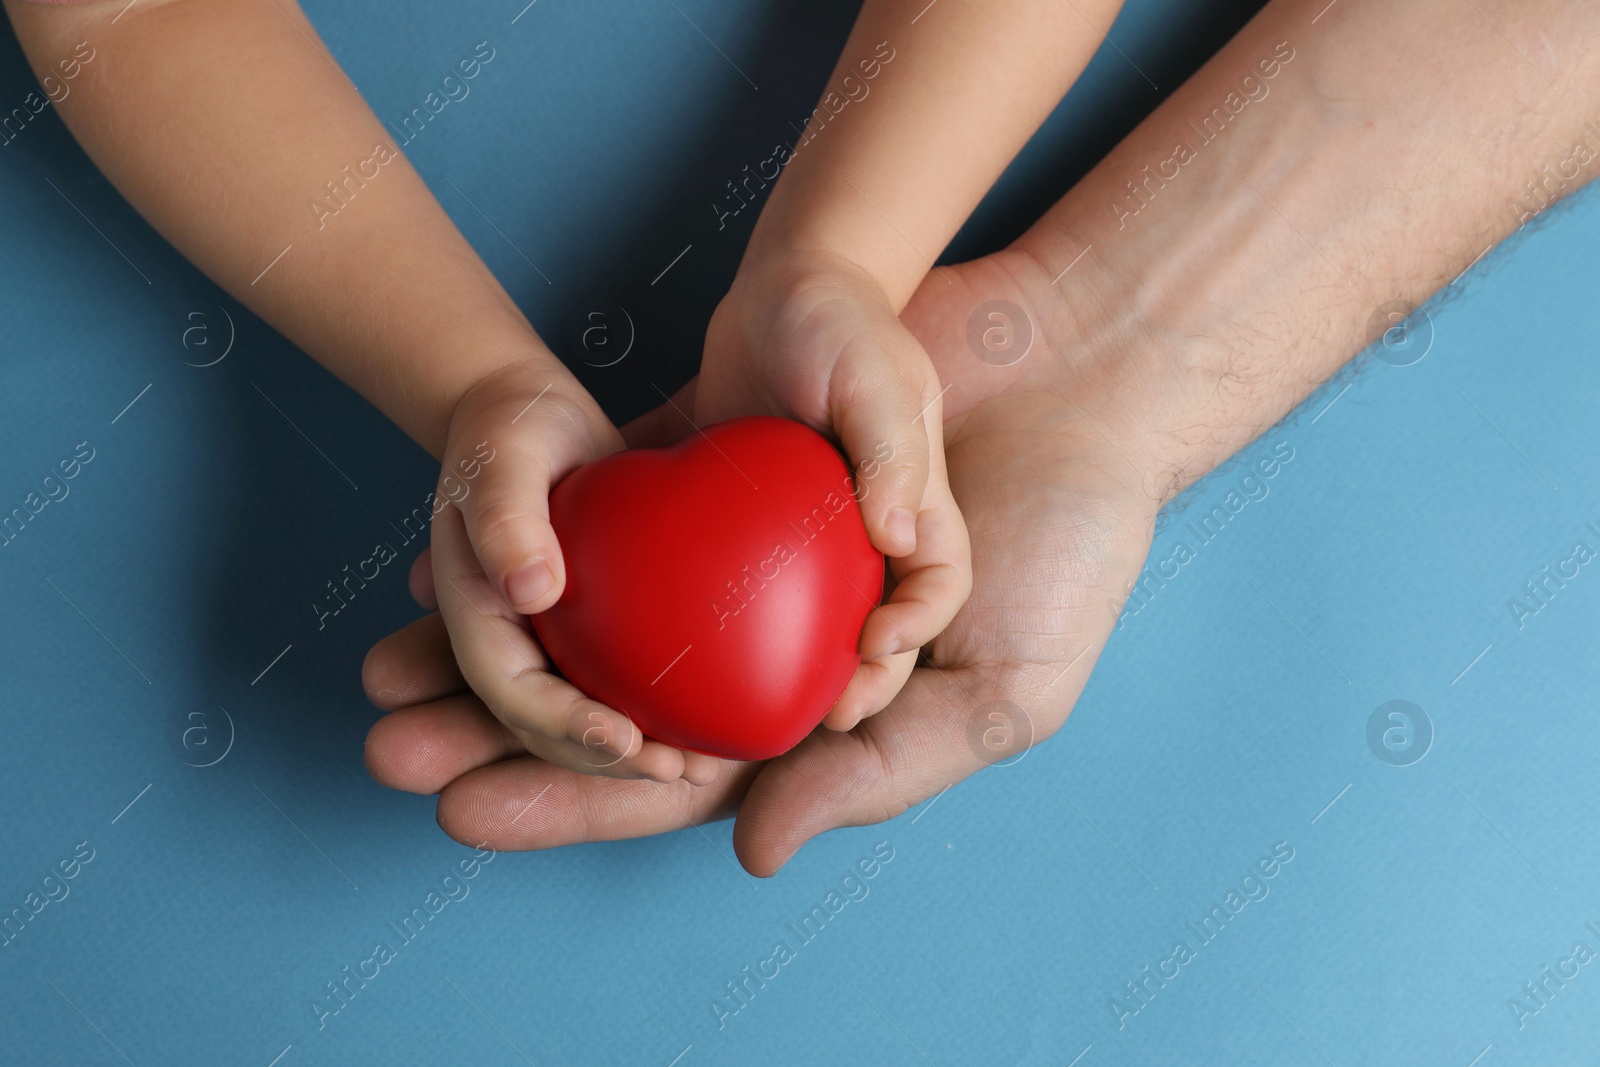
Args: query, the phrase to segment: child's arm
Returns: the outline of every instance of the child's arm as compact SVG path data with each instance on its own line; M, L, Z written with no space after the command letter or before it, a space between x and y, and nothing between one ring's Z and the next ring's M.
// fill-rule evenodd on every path
M562 586L561 557L544 510L550 484L567 470L622 446L620 438L590 397L536 336L522 314L453 225L291 0L96 0L62 5L3 0L30 62L42 78L64 60L90 54L59 106L63 119L97 165L148 221L207 274L381 409L452 472L493 454L457 508L443 508L434 526L435 562L442 566L442 608L467 680L537 754L572 769L593 770L615 758L593 751L600 738L619 739L625 753L604 773L677 778L684 767L678 752L640 739L629 721L532 668L545 666L520 614L553 604ZM457 73L465 81L494 59L492 48L483 45Z
M1116 0L867 0L822 98L806 124L760 218L746 256L746 267L801 255L843 259L873 281L898 314L977 203L1061 99L1098 48L1122 3Z
M43 76L84 41L94 52L58 109L85 151L139 212L201 270L381 409L433 455L442 454L451 413L470 385L509 362L550 358L512 302L454 227L292 0L136 0L99 0L63 5L6 0L5 7L35 71Z
M943 630L968 594L971 572L966 531L947 484L941 434L942 389L927 356L897 319L912 292L983 195L1063 95L1103 39L1096 25L1109 26L1119 0L867 0L823 96L793 145L774 156L785 164L760 218L734 284L712 320L694 404L702 422L763 410L789 415L836 434L869 491L861 503L872 542L889 555L898 583L889 603L870 618L861 641L865 662L826 724L843 730L886 705L911 671L917 649ZM741 181L744 192L773 175L765 165Z

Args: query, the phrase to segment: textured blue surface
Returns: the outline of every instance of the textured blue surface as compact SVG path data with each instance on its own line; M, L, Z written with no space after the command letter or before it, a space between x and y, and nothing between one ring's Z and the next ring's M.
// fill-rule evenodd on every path
M1431 310L1432 350L1406 368L1373 361L1322 391L1249 453L1288 446L1294 458L1117 633L1067 728L1015 766L987 772L891 825L831 834L759 885L734 869L725 824L650 840L496 858L468 882L443 882L470 853L437 832L430 799L386 792L364 774L360 743L373 718L356 674L368 644L415 615L394 565L319 633L310 604L431 488L430 462L377 414L188 267L118 198L47 112L1 152L0 511L19 505L84 441L93 456L0 556L5 702L0 915L62 891L0 949L0 1059L9 1064L464 1062L999 1064L1430 1062L1553 1063L1592 1057L1600 968L1591 962L1518 1029L1507 1003L1583 943L1600 950L1596 715L1600 564L1586 565L1520 627L1506 602L1600 527L1594 280L1600 201L1590 196L1486 259ZM561 343L575 306L597 297L622 303L640 326L638 354L617 369L581 371L620 419L690 374L703 322L734 267L749 217L719 232L710 205L743 164L763 158L817 93L852 17L846 4L630 0L522 3L338 5L319 0L310 13L382 118L398 118L481 40L497 50L467 99L448 108L406 150L544 334ZM1127 61L1106 51L956 245L970 254L1010 237L1158 99ZM1163 88L1174 84L1244 17L1233 6L1133 0L1112 36ZM1368 718L1397 698L1423 708L1435 736L1420 763L1391 766L1368 747ZM1208 945L1185 925L1196 923L1276 847L1294 854ZM787 930L877 848L894 856L809 943ZM710 1003L782 938L796 956L721 1029ZM1109 1002L1183 940L1194 955L1120 1030ZM312 1003L383 940L395 957L319 1030ZM1236 465L1208 480L1157 537L1157 560L1246 473ZM9 32L0 37L0 111L34 88ZM389 926L447 886L466 887L407 944ZM688 244L693 248L660 286L648 283Z

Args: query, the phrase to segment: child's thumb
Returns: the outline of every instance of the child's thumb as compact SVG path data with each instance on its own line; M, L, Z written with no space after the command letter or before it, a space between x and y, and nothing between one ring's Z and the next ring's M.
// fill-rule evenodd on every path
M438 495L461 509L469 542L488 579L511 607L522 614L535 614L553 606L563 592L565 576L561 550L550 522L548 499L552 487L560 478L604 449L588 430L590 413L552 393L517 411L520 404L500 401L474 414L467 425L454 425Z
M940 426L941 410L936 381L925 389L910 385L887 370L849 390L834 418L842 446L854 469L857 496L870 539L879 550L894 558L911 554L917 546L917 519L930 475L930 444L925 418Z

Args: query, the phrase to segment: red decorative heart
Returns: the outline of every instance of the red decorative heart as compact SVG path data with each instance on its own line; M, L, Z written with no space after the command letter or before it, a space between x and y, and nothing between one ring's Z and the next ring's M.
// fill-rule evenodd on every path
M648 736L675 746L733 759L767 759L790 749L816 726L838 698L859 662L858 645L865 620L882 595L884 558L868 541L847 463L826 439L798 422L772 417L747 417L712 425L674 448L624 451L577 469L560 482L550 496L551 521L565 557L567 585L556 606L532 618L538 638L566 678L587 694L628 715Z

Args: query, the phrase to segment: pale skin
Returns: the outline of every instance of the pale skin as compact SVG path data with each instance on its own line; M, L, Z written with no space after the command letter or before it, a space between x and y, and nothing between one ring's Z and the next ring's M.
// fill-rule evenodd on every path
M552 671L525 618L558 600L566 577L546 507L550 487L570 470L624 447L622 436L538 336L446 215L291 0L80 0L64 3L3 0L30 62L41 78L85 41L96 51L58 110L85 150L142 215L203 271L378 407L442 463L442 472L475 471L470 493L435 515L428 594L470 692L456 703L490 710L527 753L575 773L695 783L716 781L721 761L647 740L624 714L587 698ZM913 25L916 4L870 0L849 47L893 35L906 46L873 87L873 104L837 118L779 183L744 268L708 343L710 384L692 407L699 422L764 411L798 418L835 437L854 463L874 459L874 488L861 503L870 538L890 558L892 592L861 634L862 665L827 721L842 730L889 704L924 645L948 625L971 587L967 531L950 493L942 452L940 386L930 361L896 318L929 262L893 245L895 229L934 255L1087 62L1099 34L1077 14L1064 18L1043 0L956 4ZM1002 39L1019 40L1028 78L1000 82L967 50ZM762 339L804 319L808 341L774 354ZM331 183L352 195L335 217L308 208ZM406 679L370 691L385 704L416 696ZM845 178L886 214L865 225ZM1108 23L1115 4L1083 0Z
M469 698L433 615L384 640L368 657L368 683L403 684L414 697L378 723L369 738L368 767L389 786L439 795L438 820L452 837L510 850L657 834L735 814L734 847L750 872L769 876L818 833L892 818L1009 753L979 754L968 743L975 717L990 701L1007 700L1027 713L1035 742L1061 727L1115 624L1114 611L1146 558L1159 505L1273 425L1371 339L1372 311L1394 300L1420 304L1521 224L1536 201L1525 185L1573 158L1577 141L1600 150L1600 69L1600 10L1582 2L1508 3L1419 0L1409 4L1276 0L1020 239L1002 252L927 277L901 316L947 384L944 438L951 486L972 535L973 594L887 709L847 732L817 731L792 752L764 764L726 765L703 787L584 778L522 754L518 741ZM1285 41L1295 54L1270 80L1270 95L1247 105L1130 219L1125 185L1196 137L1190 130ZM1040 337L1027 358L1001 369L975 358L964 336L973 308L999 298L1028 309ZM1600 166L1593 156L1552 187L1549 199L1571 193ZM629 427L629 436L656 441L676 430L662 414Z

